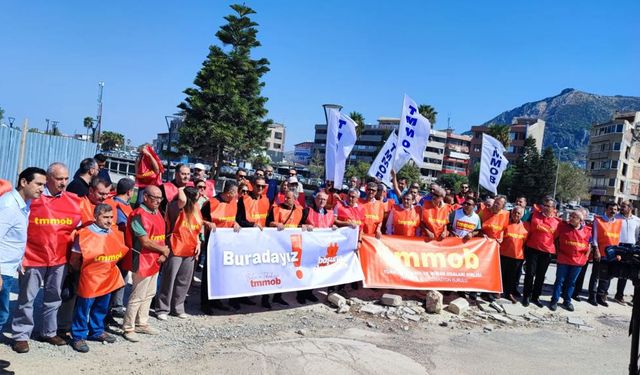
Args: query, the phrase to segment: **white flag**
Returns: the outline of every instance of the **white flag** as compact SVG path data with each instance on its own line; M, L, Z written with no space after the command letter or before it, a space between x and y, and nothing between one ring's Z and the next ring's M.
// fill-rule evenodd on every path
M504 155L505 147L496 139L485 133L482 134L482 145L481 162L479 180L479 184L488 190L497 195L497 188L504 170L506 170L508 163L508 161Z
M389 187L391 186L391 175L392 161L395 154L397 142L397 136L394 130L390 135L369 169L368 175L376 178Z
M430 121L420 114L416 102L405 94L403 104L398 132L398 140L396 152L394 159L393 169L398 172L410 159L414 160L419 167L423 164L423 154L426 147L430 133L431 127Z
M349 117L341 113L336 109L331 108L328 112L328 121L325 160L325 174L326 180L334 181L334 185L336 189L340 189L343 183L346 161L349 154L353 148L356 142L356 129L357 124Z

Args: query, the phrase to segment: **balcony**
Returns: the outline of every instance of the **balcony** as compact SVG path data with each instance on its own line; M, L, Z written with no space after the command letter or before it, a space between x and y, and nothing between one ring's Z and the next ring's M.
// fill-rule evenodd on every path
M426 158L430 158L434 159L443 160L444 155L442 154L437 153L428 151L426 151L423 153L423 157Z
M446 145L446 148L449 150L462 153L469 153L469 148L470 147L466 146L451 144L450 143Z

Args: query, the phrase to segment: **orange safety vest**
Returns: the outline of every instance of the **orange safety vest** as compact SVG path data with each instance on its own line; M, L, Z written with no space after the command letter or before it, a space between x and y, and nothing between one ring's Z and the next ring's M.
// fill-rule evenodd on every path
M250 196L246 195L247 196L242 197L247 221L249 221L259 225L263 227L266 225L266 221L270 205L269 199L264 195L258 199L254 199Z
M363 208L361 204L356 207L346 206L343 202L337 205L337 219L341 221L354 221L356 225L362 225L365 218Z
M421 214L418 207L414 207L409 210L396 205L393 209L393 219L392 226L394 235L397 235L413 237L416 235L416 231L420 224L420 220Z
M106 295L124 286L125 284L120 272L116 265L120 259L122 259L129 250L118 231L111 230L105 234L94 233L90 228L83 228L77 234L82 257L82 264L77 291L78 296L85 298L93 298Z
M598 247L600 255L604 257L606 247L611 246L617 246L620 241L620 236L622 225L622 220L616 219L614 221L610 222L604 220L600 217L595 217L596 226L596 231Z
M435 238L440 238L446 227L449 222L449 215L451 211L451 206L447 204L444 204L440 207L435 206L432 202L428 201L427 203L426 201L422 210L422 216L421 220L425 227L434 234Z
M529 232L529 223L520 221L519 223L511 223L506 226L503 231L503 240L500 246L500 254L503 256L516 259L524 259L524 245Z
M194 212L190 215L183 210L181 210L175 223L170 239L170 244L171 250L174 256L183 257L191 257L195 255L199 240L198 236L202 228L203 220L200 211L194 208Z
M173 201L173 199L177 196L178 192L178 187L172 182L166 182L164 183L163 184L163 188L165 197L168 203Z
M283 208L282 206L273 206L273 218L275 223L283 224L285 228L293 228L297 227L301 224L302 216L302 209L298 206L294 205L293 211L290 209Z
M558 227L558 225L561 221L556 217L546 217L540 211L536 211L531 215L530 230L526 245L528 247L544 252L555 254L556 250L554 241L555 237L555 233Z
M95 222L94 211L96 206L87 198L89 197L82 197L80 204L80 212L81 216L82 226L85 227Z
M1 195L12 190L12 185L9 181L2 179L0 179L0 195Z
M558 238L557 259L557 263L574 266L583 266L587 261L587 255L589 252L589 242L591 235L591 228L584 225L578 230L566 222L562 222L558 227Z
M125 233L125 238L127 246L132 249L123 259L122 263L122 267L126 270L138 273L141 277L146 277L154 275L159 272L160 266L158 262L160 254L147 248L143 247L139 250L133 248L133 233L131 228L132 218L139 216L150 240L161 246L165 246L166 232L166 224L164 218L159 212L153 213L148 212L142 207L137 207L131 214L129 218L127 231Z
M211 198L209 201L210 205L210 216L212 221L217 227L226 228L232 228L236 222L237 208L237 202L234 201L229 203L223 202L215 198Z
M384 203L378 200L371 202L361 201L360 205L362 206L364 217L363 229L363 233L373 235L376 231L376 227L381 224L384 217Z
M114 211L114 218L115 218L117 214L117 210L120 210L124 215L128 217L131 213L133 211L132 207L128 204L123 203L114 199L116 197L112 197L105 200L104 203L110 205Z
M161 185L162 181L162 174L165 170L161 160L152 148L146 145L146 149L150 152L151 156L147 156L145 153L136 165L137 169L135 179L136 185L141 189L149 185L153 185L157 186ZM151 163L150 158L154 159L157 164L159 169L159 173L155 173L151 167Z
M306 224L309 224L316 228L331 228L334 224L335 219L334 212L325 208L326 214L322 215L310 207L308 210L308 214L306 220Z
M32 200L27 233L27 242L22 265L26 267L50 267L67 263L68 252L73 243L72 232L77 228L81 221L80 206L81 199L72 193L62 192L59 196L55 197L42 195L37 199Z
M479 216L481 220L482 232L488 237L494 239L498 239L505 228L509 222L509 212L505 210L502 210L496 214L495 214L489 209L486 208L479 212Z

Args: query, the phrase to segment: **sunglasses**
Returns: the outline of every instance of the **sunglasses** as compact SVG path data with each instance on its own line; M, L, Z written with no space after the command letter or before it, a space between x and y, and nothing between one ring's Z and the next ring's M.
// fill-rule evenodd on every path
M238 178L243 179L244 179L248 176L244 175L238 175Z
M205 186L200 185L196 187L200 190L205 190L206 188L206 186Z
M240 193L245 194L249 192L249 191L244 189L240 191L242 192Z
M264 188L268 185L256 185L258 189L259 188Z

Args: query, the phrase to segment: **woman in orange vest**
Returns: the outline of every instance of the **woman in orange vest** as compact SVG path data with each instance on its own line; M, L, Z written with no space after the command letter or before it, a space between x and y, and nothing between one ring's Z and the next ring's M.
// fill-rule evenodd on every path
M608 246L617 246L620 242L620 236L622 228L622 220L615 217L619 210L619 205L615 202L609 202L606 206L605 215L596 217L593 226L593 236L592 241L593 245L593 261L591 275L589 282L589 295L588 302L595 306L599 305L608 306L607 297L610 281L609 279L599 279L600 259L605 256L605 251Z
M431 195L433 200L425 202L422 210L421 223L421 228L425 237L425 241L428 242L434 240L439 241L449 236L447 229L449 215L452 207L444 202L444 196L445 192L443 188L439 187L432 190Z
M529 223L521 222L525 211L523 207L515 206L511 211L508 225L503 229L502 238L500 245L500 255L503 291L503 297L511 300L514 304L517 303L516 293L520 274L518 271L524 260L524 245L528 235L529 229Z
M570 214L567 222L562 222L558 225L557 234L557 269L552 298L549 305L550 310L555 311L557 308L557 304L561 296L564 300L563 307L569 311L574 311L574 307L571 300L575 286L575 282L583 265L587 262L590 251L590 246L591 230L583 222L584 217L581 210L576 210Z
M386 233L389 234L412 237L419 236L421 217L421 207L415 205L415 200L414 195L410 193L406 193L402 200L403 204L395 206L390 213L387 222L387 229Z
M169 312L179 318L184 319L189 316L185 313L184 304L191 281L196 260L201 250L199 235L203 226L203 219L197 205L198 191L193 187L184 187L179 189L177 197L167 206L166 221L170 237L168 242L171 252L163 267L159 293L157 297L156 317L160 320L167 320Z
M84 353L89 351L86 340L110 343L114 343L116 338L104 332L104 320L108 311L111 292L125 286L124 281L116 265L121 258L129 251L120 233L112 229L114 211L109 205L100 203L94 209L94 223L79 230L76 236L70 259L70 264L73 269L80 271L76 300L71 329L72 340L71 345L75 350Z

